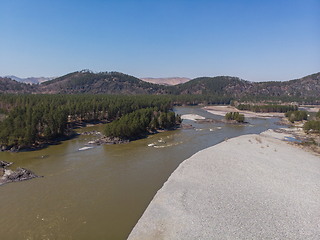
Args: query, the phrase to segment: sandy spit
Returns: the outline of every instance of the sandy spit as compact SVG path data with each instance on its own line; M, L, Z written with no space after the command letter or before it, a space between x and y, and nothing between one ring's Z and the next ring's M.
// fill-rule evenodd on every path
M131 233L128 239L270 239L320 239L320 157L281 140L284 136L268 132L258 135L254 134L237 137L226 141L201 151L184 161L172 174L164 185L157 193Z
M282 117L284 117L284 113L254 113L256 112L238 110L237 108L230 106L207 106L203 108L203 109L210 113L221 116L225 116L226 113L233 112L239 112L240 114L244 114L244 116L249 118L253 117L260 118Z
M182 119L192 120L195 121L200 119L201 120L205 119L205 117L199 115L193 114L184 114L186 115L182 115L181 118Z

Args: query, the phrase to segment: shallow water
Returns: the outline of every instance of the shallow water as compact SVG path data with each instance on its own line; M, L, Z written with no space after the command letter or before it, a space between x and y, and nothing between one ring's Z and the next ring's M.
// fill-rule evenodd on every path
M284 137L284 140L287 141L292 142L296 142L301 143L301 141L293 137L289 137L288 136Z
M155 194L180 163L198 151L221 142L228 138L251 133L259 133L269 128L277 128L273 123L279 119L247 119L251 124L244 126L205 123L197 124L190 120L184 120L184 123L192 124L196 129L182 129L160 133L128 144L96 146L90 149L83 149L86 142L99 137L94 135L88 136L80 135L76 138L38 151L16 153L0 152L0 160L13 162L12 169L21 166L45 177L22 182L10 183L0 186L0 233L1 239L126 239L132 229L144 211ZM221 119L223 117L210 114L198 107L179 107L174 110L180 114L195 114L209 118ZM83 131L94 130L103 131L103 125L78 130Z

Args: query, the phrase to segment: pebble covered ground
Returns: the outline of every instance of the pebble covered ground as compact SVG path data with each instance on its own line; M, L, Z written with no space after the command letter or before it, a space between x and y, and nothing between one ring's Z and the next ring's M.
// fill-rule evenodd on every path
M256 135L252 134L231 139L197 153L182 163L172 174L164 185L158 192L129 236L129 240L136 239L320 239L320 156L294 146L267 134Z

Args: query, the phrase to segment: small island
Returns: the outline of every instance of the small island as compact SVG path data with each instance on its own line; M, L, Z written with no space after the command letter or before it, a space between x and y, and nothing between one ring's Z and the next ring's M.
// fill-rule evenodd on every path
M86 145L116 144L127 143L133 140L139 139L147 135L152 134L171 129L174 129L181 124L181 120L180 116L175 114L173 111L169 112L162 112L157 108L147 108L145 109L141 109L125 115L119 119L107 124L106 125L104 133L105 135L98 139L93 141L89 141Z
M196 123L217 123L232 124L241 125L245 124L249 124L249 122L246 122L245 119L244 115L239 113L240 112L230 112L225 114L225 119L200 119L196 120Z

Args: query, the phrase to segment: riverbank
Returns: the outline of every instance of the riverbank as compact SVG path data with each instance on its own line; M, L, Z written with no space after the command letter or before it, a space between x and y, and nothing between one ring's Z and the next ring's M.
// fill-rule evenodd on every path
M298 125L298 124L293 127L287 128L278 128L274 130L265 131L264 134L266 134L272 137L287 141L289 144L294 145L302 149L313 153L320 154L320 136L319 134L311 133L306 133L303 129L303 124Z
M64 141L69 140L77 136L78 134L74 132L71 132L70 134L62 136L60 136L54 139L47 141L39 141L35 143L31 146L21 145L17 145L11 146L9 147L4 145L0 145L0 151L5 151L9 152L14 153L29 151L34 151L42 149L47 147L51 145L55 145L61 143L61 141Z
M257 238L262 239L317 239L320 234L318 223L320 216L320 163L319 155L304 150L296 146L291 145L280 139L286 139L286 134L272 131L266 131L260 134L245 135L231 139L197 153L180 164L155 196L131 233L128 239L237 239Z
M0 152L5 151L15 153L27 151L34 151L42 149L52 145L60 144L63 141L69 140L75 137L80 134L72 130L78 129L82 129L82 128L94 126L107 123L109 121L103 120L102 121L94 122L76 122L70 123L70 125L67 131L67 134L55 138L50 140L42 140L38 141L31 146L22 145L18 145L10 146L0 145ZM89 135L91 134L90 132Z

